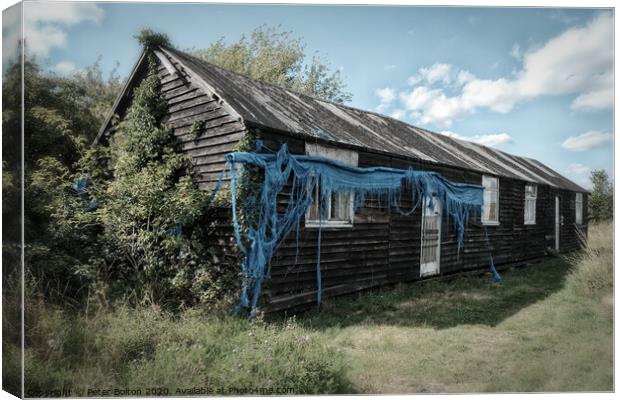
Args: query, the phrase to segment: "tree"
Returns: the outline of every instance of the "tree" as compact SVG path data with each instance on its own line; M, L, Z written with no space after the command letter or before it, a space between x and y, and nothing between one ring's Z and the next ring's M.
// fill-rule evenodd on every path
M588 197L588 209L589 219L595 222L608 221L613 219L613 186L609 181L609 177L605 170L595 170L591 172L590 179L592 183L593 187L592 191Z
M118 92L121 85L118 76L113 72L107 80L103 78L98 62L73 76L65 77L42 71L35 58L29 57L23 63L24 95L24 194L26 274L30 283L39 286L40 291L49 295L62 293L74 297L84 284L74 273L74 267L85 260L91 247L85 246L85 236L68 229L63 219L54 217L71 205L71 179L77 168L76 164L90 144ZM20 187L21 141L21 90L22 78L21 63L15 62L7 67L3 83L3 209L4 225L3 259L7 261L3 275L5 279L19 267L19 257L11 257L10 253L19 243L19 232L21 228L19 194Z
M341 103L352 100L351 93L347 92L340 71L330 72L328 66L322 62L318 54L314 55L310 63L306 63L305 46L299 38L293 38L291 32L278 31L274 28L262 26L252 32L248 40L243 34L236 43L227 44L223 37L211 45L205 50L193 50L192 53L196 56L226 69L298 92L326 100Z

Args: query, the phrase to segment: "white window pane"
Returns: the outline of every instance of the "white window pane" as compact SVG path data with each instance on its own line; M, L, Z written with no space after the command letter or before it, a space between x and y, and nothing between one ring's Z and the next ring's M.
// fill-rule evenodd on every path
M525 193L526 197L531 197L535 198L537 195L537 186L528 184L525 188Z
M309 219L312 220L318 220L319 218L319 199L318 194L319 190L318 183L315 188L314 193L312 204L311 203L310 210Z
M498 188L498 182L497 178L487 176L483 176L482 184L485 188L496 189Z
M483 176L482 183L484 188L483 197L483 203L482 222L499 222L498 217L499 200L499 196L498 179L493 177L487 176Z
M497 221L497 204L496 202L492 202L489 207L489 221Z

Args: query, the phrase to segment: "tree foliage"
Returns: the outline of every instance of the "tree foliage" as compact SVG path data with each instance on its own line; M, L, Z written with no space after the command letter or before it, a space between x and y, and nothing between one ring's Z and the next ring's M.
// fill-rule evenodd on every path
M592 183L593 187L592 191L588 197L588 214L589 220L596 222L607 221L611 221L613 218L613 187L605 170L595 170L591 172L590 179Z
M165 34L157 32L147 28L140 31L135 37L145 50L150 50L156 47L161 46L170 46L170 42L169 37Z
M103 119L104 111L110 107L121 86L117 75L113 72L107 80L103 78L98 62L73 76L65 77L41 71L35 58L27 58L23 64L24 94L24 193L26 273L30 281L35 283L47 295L59 295L75 296L84 283L73 273L73 266L82 262L83 256L88 253L90 247L84 247L84 236L66 229L51 216L71 207L70 187L67 183L75 164L91 142ZM4 248L5 278L18 268L19 258L10 256L10 250L19 244L20 214L21 114L21 63L9 64L3 83L3 218Z
M321 59L318 54L314 54L310 62L306 62L305 46L301 39L293 37L291 32L279 31L272 27L261 26L253 31L248 39L244 34L236 43L227 43L223 37L203 50L193 50L193 55L226 69L298 92L326 100L341 103L351 100L351 93L346 91L346 86L339 70L331 72L328 67Z

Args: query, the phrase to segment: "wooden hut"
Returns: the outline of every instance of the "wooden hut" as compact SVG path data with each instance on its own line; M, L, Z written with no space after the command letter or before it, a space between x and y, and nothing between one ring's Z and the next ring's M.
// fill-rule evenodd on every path
M498 268L538 262L549 253L566 253L580 248L579 234L587 232L587 191L536 160L509 154L496 149L434 133L386 116L310 97L228 71L172 48L159 47L153 51L159 63L160 90L169 107L165 123L172 128L182 150L192 155L195 178L200 187L209 190L225 167L225 157L250 130L258 129L267 148L277 149L285 142L291 153L319 155L360 167L381 166L435 171L452 181L484 185L484 205L482 215L468 224L462 250L457 257L456 237L446 218L441 218L441 207L420 207L413 215L403 216L370 201L354 212L349 195L334 198L322 230L321 261L323 296L330 297L390 283L419 280L427 277L487 269L489 253ZM317 286L315 274L317 250L317 225L311 209L306 216L299 243L292 238L283 243L272 261L271 279L265 282L261 304L269 311L302 307L315 301ZM105 141L113 132L112 118L115 114L122 118L129 105L132 88L147 74L146 56L143 52L96 140ZM227 253L232 242L230 226L223 226L219 239L222 256ZM194 121L202 121L203 131L197 138L191 132Z

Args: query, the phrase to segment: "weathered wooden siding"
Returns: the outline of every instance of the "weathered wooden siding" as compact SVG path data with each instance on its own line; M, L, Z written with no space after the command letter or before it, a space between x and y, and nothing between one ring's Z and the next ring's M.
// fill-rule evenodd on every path
M168 103L168 116L162 121L172 128L179 142L179 148L192 156L194 174L197 182L201 188L208 189L217 180L225 164L224 155L234 150L235 146L245 134L245 126L228 112L217 97L192 83L187 75L182 72L177 75L170 75L162 65L159 69L161 93ZM204 130L196 136L192 131L192 125L197 121L204 121ZM174 64L180 71L182 66Z
M389 211L368 201L365 206L356 212L353 228L323 229L321 248L321 272L324 297L352 292L370 287L420 279L421 207L409 216L402 216L394 210ZM525 182L513 179L499 178L499 226L481 226L478 217L469 222L461 252L457 255L457 242L452 221L445 217L442 221L440 276L467 271L488 269L489 250L498 268L536 262L547 254L545 236L549 228L549 215L553 216L553 207L549 208L550 198L557 191L539 184L536 208L537 220L535 225L524 225ZM316 277L317 229L302 228L298 239L292 233L276 254L272 263L272 279L265 283L264 307L272 311L299 307L316 301L317 281ZM359 167L382 166L435 170L450 180L479 184L483 176L478 172L426 164L420 161L359 151ZM578 248L577 234L569 227L574 221L574 192L560 191L563 197L573 196L573 204L564 199L562 213L566 216L562 231L561 252L571 251ZM269 149L277 150L285 141L293 154L304 154L304 140L273 132L262 132L262 138ZM402 206L411 206L411 199L406 199Z

